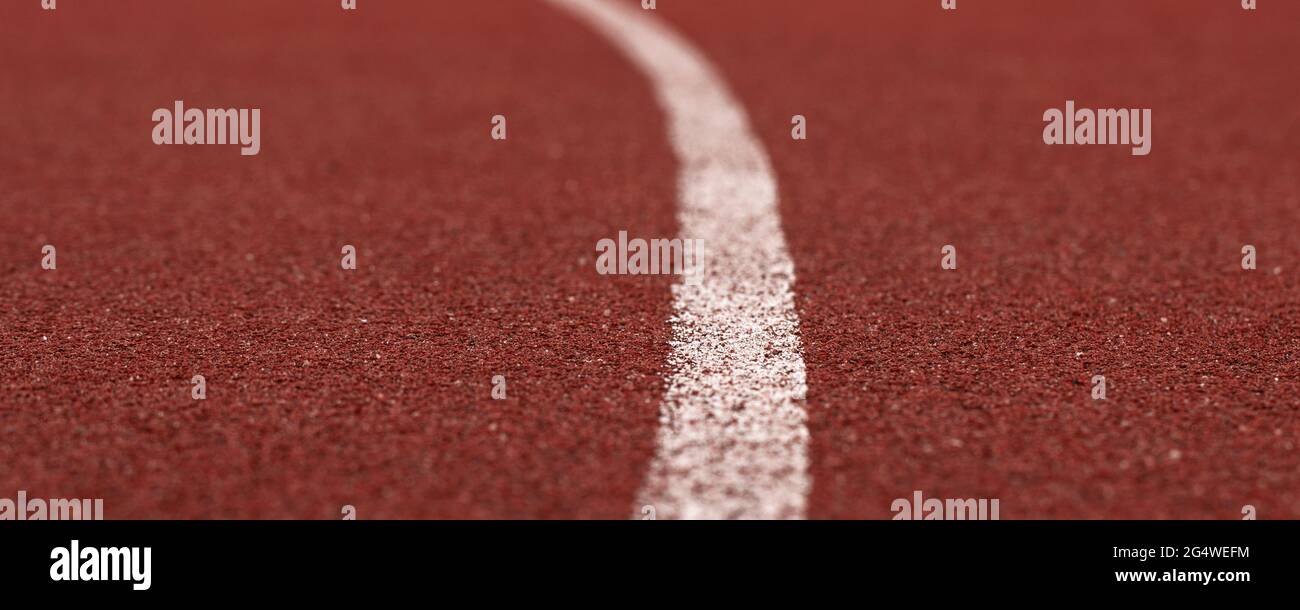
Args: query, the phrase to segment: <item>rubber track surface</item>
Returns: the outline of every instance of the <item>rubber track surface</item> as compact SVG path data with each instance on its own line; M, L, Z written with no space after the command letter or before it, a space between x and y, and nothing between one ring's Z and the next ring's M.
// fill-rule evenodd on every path
M307 0L62 2L55 16L30 3L0 12L0 491L25 489L31 497L104 497L108 518L337 518L342 504L357 505L359 518L629 517L654 448L670 333L670 279L595 275L593 244L622 230L649 238L675 236L676 169L660 111L644 78L593 32L541 2L371 2L353 15ZM1001 518L1239 518L1242 505L1255 504L1261 518L1300 517L1300 458L1296 453L1300 333L1300 153L1298 3L1268 2L1254 15L1221 0L965 1L949 15L931 1L660 0L657 12L703 50L742 101L776 168L784 230L796 266L795 296L807 370L813 518L888 518L894 497L1001 498ZM1133 158L1125 146L1045 147L1039 116L1069 98L1083 106L1155 108L1152 155ZM262 107L262 154L242 158L235 147L152 146L149 113L180 98L193 107ZM488 139L491 115L508 115L509 141ZM808 116L809 140L790 140L790 116ZM58 246L58 271L39 269L41 245ZM359 269L339 269L342 244L359 247ZM1259 270L1240 270L1242 244L1259 248ZM941 245L958 247L958 270L939 270ZM1089 399L1094 373L1110 380L1106 402ZM206 375L208 400L190 400L189 378ZM508 400L490 400L491 378L506 375Z
M1255 504L1261 518L1300 517L1299 419L1300 255L1300 108L1293 64L1300 55L1300 4L1274 2L1252 15L1231 1L961 1L949 14L932 2L803 2L719 0L660 9L720 64L753 116L777 166L786 232L798 273L796 295L807 357L813 486L810 517L887 518L891 501L918 490L937 498L1001 498L1001 518L1241 518L1242 505ZM1071 98L1082 107L1154 108L1153 153L1134 158L1124 146L1047 147L1041 142L1042 112ZM948 243L958 248L958 270L940 270L940 247ZM808 116L809 140L791 141L790 116ZM1248 272L1239 267L1244 243L1258 247L1259 269ZM1107 401L1090 400L1092 375L1107 376Z

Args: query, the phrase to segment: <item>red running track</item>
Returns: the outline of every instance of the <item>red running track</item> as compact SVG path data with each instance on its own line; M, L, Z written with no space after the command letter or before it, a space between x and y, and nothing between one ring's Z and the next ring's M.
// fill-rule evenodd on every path
M54 15L13 2L0 11L0 272L0 487L38 497L103 497L108 518L337 518L342 504L357 505L359 518L628 517L654 449L672 313L668 278L596 276L593 244L614 234L675 235L676 165L649 83L594 32L541 2L369 3L352 15L321 2L120 2L64 4ZM1242 504L1256 505L1260 518L1300 517L1297 335L1300 204L1295 24L1300 6L1274 2L1249 15L1231 1L967 2L950 14L927 2L661 1L657 12L706 53L743 102L775 165L805 353L813 485L807 513L814 518L889 518L890 501L922 489L927 496L1001 498L1001 518L1239 518ZM1154 108L1153 154L1135 158L1123 147L1045 147L1041 114L1069 98L1083 105ZM234 147L152 146L149 115L179 98L194 106L263 108L262 154L243 158ZM509 141L489 140L490 116L509 116ZM939 270L940 245L958 246L959 270ZM788 138L792 114L809 117L809 141ZM58 271L39 269L41 245L58 245ZM339 269L339 247L358 246L359 270ZM1241 245L1259 248L1259 270L1239 269ZM1109 378L1107 401L1089 399L1091 375ZM191 375L207 376L208 400L189 399ZM508 400L490 400L491 376L507 376Z

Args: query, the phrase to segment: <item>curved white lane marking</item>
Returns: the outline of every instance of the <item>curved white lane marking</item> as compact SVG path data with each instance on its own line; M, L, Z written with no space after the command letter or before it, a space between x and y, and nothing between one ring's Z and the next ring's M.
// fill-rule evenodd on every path
M593 26L626 54L649 77L668 120L671 144L680 162L678 219L683 238L703 238L707 257L701 286L675 285L669 384L662 405L657 450L633 516L639 518L641 504L651 504L660 518L803 518L809 487L806 416L802 403L806 393L805 371L791 287L795 277L778 218L776 183L769 159L750 129L747 114L706 59L687 42L643 9L602 0L550 0Z

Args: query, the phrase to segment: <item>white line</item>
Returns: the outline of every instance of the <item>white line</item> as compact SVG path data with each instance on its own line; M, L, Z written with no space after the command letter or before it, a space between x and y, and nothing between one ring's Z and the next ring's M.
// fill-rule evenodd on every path
M641 504L654 505L657 517L694 519L743 518L804 518L808 489L806 416L802 405L806 392L805 371L791 287L795 277L779 222L775 179L768 157L750 128L745 112L707 60L686 41L652 16L653 12L601 0L552 0L601 32L646 73L667 116L671 143L680 162L678 219L683 237L703 239L707 256L702 285L675 284L669 383L662 406L657 450L633 516L639 519Z

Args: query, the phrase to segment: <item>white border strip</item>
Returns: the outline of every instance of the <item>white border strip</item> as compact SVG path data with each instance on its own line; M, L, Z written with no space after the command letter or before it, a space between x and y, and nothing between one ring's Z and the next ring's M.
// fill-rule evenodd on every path
M687 42L644 10L603 0L550 0L600 31L649 77L668 120L671 144L680 163L678 219L683 237L703 239L708 256L701 286L675 285L670 361L671 377L662 406L658 446L633 516L641 518L640 504L654 505L657 518L713 519L730 518L802 518L811 481L808 472L806 415L802 405L806 392L805 370L791 288L795 277L778 218L776 183L769 159L749 127L747 114L706 59Z

